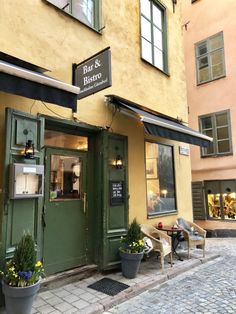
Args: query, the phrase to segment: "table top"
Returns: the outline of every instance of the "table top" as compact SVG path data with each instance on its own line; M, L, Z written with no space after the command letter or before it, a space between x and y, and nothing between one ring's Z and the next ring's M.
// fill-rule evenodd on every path
M158 226L156 226L157 229L161 231L162 229L162 231L173 232L179 232L183 230L183 229L179 227L167 226L163 226L162 228L158 228Z

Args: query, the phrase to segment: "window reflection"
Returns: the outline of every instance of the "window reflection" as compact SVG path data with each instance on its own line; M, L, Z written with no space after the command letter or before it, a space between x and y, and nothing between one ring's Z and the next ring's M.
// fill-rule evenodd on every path
M175 183L174 182L173 154L172 147L166 145L148 142L146 142L146 175L147 197L147 210L149 216L167 212L176 211Z
M81 189L82 167L82 161L80 157L66 156L55 155L51 155L51 166L50 189L50 201L56 200L73 199L81 199Z

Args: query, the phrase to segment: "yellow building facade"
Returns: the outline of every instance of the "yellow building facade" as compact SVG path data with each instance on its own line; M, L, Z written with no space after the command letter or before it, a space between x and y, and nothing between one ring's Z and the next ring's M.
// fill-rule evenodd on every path
M188 118L181 19L179 6L171 0L155 1L131 1L107 0L84 1L28 0L21 2L4 0L0 11L1 57L3 78L17 75L10 72L9 64L26 70L30 77L23 80L21 70L17 77L23 85L22 91L17 90L18 83L10 82L11 88L0 85L0 104L1 132L3 140L0 144L0 159L4 175L0 177L1 199L1 239L4 255L10 258L16 243L23 231L33 232L38 244L38 254L45 262L48 273L54 272L94 262L104 268L117 266L119 239L126 232L128 224L135 216L140 223L173 225L179 216L192 220L190 157L188 143L207 140L186 127ZM44 100L37 88L44 83L36 83L36 95L26 83L32 80L32 71L45 79L45 74L54 79L52 88L63 88L56 86L59 81L66 83L66 93L71 94L67 89L73 88L73 64L78 64L104 50L109 52L111 86L77 100L77 107L73 110L67 106L47 101L48 92L43 89L46 96ZM17 171L19 164L36 187L36 192L21 191L20 184L22 178L9 172L10 167ZM34 165L44 165L44 177L41 185L31 178L38 171ZM24 156L25 143L29 140L34 144L34 157ZM157 118L164 119L160 133ZM66 192L67 179L71 185ZM122 163L120 167L114 164L118 161ZM18 197L12 196L12 188ZM52 258L53 253L57 258L57 262ZM72 254L79 247L79 252ZM30 96L25 96L29 90ZM162 208L158 207L159 200Z

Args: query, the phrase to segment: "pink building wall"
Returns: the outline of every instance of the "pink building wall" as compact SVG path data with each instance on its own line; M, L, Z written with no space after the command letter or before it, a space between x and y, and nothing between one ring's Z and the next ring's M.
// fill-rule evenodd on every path
M187 95L189 110L189 126L194 129L198 129L198 117L205 114L230 109L233 155L218 157L209 157L201 158L199 147L191 145L192 181L215 180L232 179L236 179L236 63L236 4L236 0L215 0L199 0L193 3L189 0L185 0L181 2L183 13L183 27L186 67L187 91ZM222 31L223 31L226 73L226 77L197 86L194 44L211 36ZM189 22L186 26L186 30L184 24Z

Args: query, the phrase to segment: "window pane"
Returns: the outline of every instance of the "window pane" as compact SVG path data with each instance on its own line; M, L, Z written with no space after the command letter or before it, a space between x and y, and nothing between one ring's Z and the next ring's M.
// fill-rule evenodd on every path
M236 194L234 191L233 193L227 194L226 193L222 195L223 199L224 209L224 219L236 220Z
M212 66L212 77L215 78L223 75L224 73L223 56L223 52L221 51L217 51L211 54Z
M168 212L172 211L176 211L175 183L174 180L173 153L172 148L168 146L154 143L146 142L145 146L146 148L146 164L147 198L147 209L149 215L154 215L160 213Z
M210 78L209 69L208 67L204 69L201 69L199 72L199 82L204 82L209 80Z
M220 34L218 35L213 37L209 40L210 50L211 51L217 49L222 48L222 35Z
M50 130L45 130L45 134L44 141L45 146L48 146L65 148L88 151L88 137L69 134L64 133L62 132Z
M154 48L154 65L158 68L162 70L163 70L163 52L156 48Z
M146 60L151 63L152 63L152 47L150 43L144 39L142 37L142 58Z
M163 49L162 38L162 33L158 28L154 27L154 45L160 49L161 50Z
M205 54L206 52L207 54L207 42L204 42L200 44L197 46L197 55L200 56Z
M203 149L203 155L210 155L214 153L214 148L213 143L209 143L211 144L207 147Z
M206 118L201 118L201 123L202 129L205 129L212 128L212 121L211 117L204 117Z
M158 28L162 30L162 12L158 7L153 4L153 22Z
M222 140L224 141L219 141L218 144L218 151L219 153L223 153L230 152L230 144L229 140Z
M219 126L223 126L228 125L227 114L228 113L224 113L220 114L216 114L216 125Z
M80 199L81 197L82 162L81 158L72 156L51 155L51 164L50 187L50 200L52 201L56 200L56 201L60 200L69 199Z
M228 139L229 137L228 127L220 127L222 128L218 128L217 131L217 138L220 139Z
M149 19L151 19L150 10L150 1L148 0L141 0L141 13L147 17Z
M74 16L85 23L91 26L95 25L94 24L94 4L93 0L72 0L72 15Z
M221 219L221 213L220 198L220 194L208 194L208 208L210 218Z
M210 137L213 137L213 130L212 129L210 130L205 130L203 133L206 135Z
M150 42L151 42L151 23L145 19L143 16L141 19L141 35Z
M207 57L200 58L198 63L199 67L199 69L209 68L208 67L208 57L206 56Z

